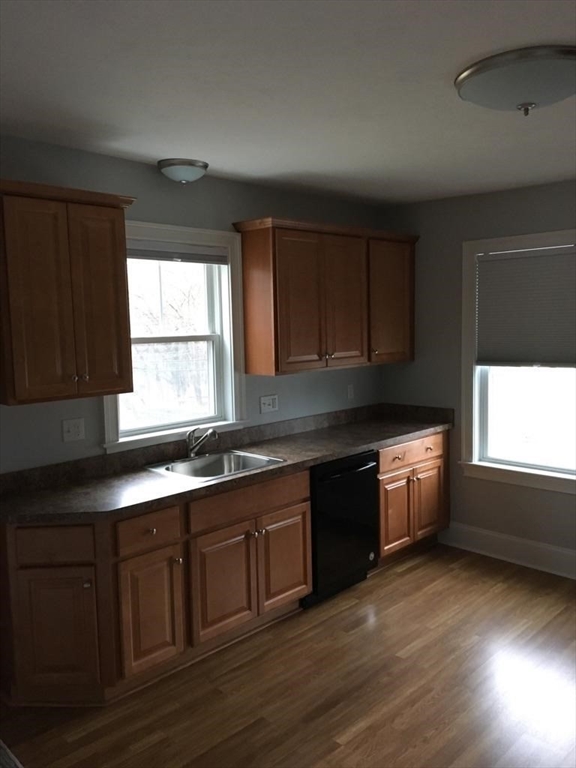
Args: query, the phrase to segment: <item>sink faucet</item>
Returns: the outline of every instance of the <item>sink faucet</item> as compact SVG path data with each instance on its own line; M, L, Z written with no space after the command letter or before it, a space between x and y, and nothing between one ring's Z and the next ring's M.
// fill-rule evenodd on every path
M196 439L195 438L196 429L189 431L186 436L186 441L188 452L188 456L191 458L197 455L198 449L206 442L210 439L218 439L218 433L214 428L209 428L202 436Z

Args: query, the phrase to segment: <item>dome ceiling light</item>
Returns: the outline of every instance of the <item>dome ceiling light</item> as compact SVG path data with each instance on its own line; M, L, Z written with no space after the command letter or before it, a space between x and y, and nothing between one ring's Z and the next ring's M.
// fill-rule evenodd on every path
M461 99L496 110L520 110L527 117L533 109L560 102L576 93L576 46L541 45L512 50L485 58L469 66L456 77L454 84Z
M173 181L184 184L196 181L204 175L209 166L206 162L198 160L181 158L171 158L158 161L157 165L159 169L165 176Z

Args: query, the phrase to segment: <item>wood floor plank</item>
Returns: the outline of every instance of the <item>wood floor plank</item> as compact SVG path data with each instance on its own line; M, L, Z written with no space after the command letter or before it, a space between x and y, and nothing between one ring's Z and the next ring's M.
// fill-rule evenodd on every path
M271 626L104 709L1 708L0 735L26 768L575 768L576 708L576 593L569 580L439 545L378 573L330 601Z

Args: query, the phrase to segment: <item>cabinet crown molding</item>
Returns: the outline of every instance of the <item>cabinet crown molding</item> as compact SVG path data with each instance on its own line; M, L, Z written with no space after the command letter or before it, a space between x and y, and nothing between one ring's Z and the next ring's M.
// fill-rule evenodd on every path
M346 235L374 239L380 239L395 242L417 243L420 236L384 230L377 230L359 227L345 227L328 224L322 224L270 217L242 221L233 223L234 228L241 233L256 230L272 228L278 228L307 231L318 233Z
M56 186L12 180L0 179L0 194L36 198L74 203L97 205L116 208L127 208L134 202L136 198L131 197Z

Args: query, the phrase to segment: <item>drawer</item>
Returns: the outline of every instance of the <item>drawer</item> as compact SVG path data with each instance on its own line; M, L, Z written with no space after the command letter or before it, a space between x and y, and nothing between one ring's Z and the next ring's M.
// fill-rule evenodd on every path
M95 557L93 528L90 524L81 526L50 526L22 528L17 528L15 534L17 563L21 566L92 562Z
M267 512L307 500L310 494L309 487L309 472L307 471L268 481L256 483L247 487L189 503L189 518L190 532L195 533L224 526L255 517Z
M431 436L386 448L379 451L379 472L382 473L411 466L417 463L442 455L444 438L443 433L438 433Z
M181 538L182 533L179 507L171 507L117 523L116 527L117 541L117 551L119 556L131 555L152 549Z

